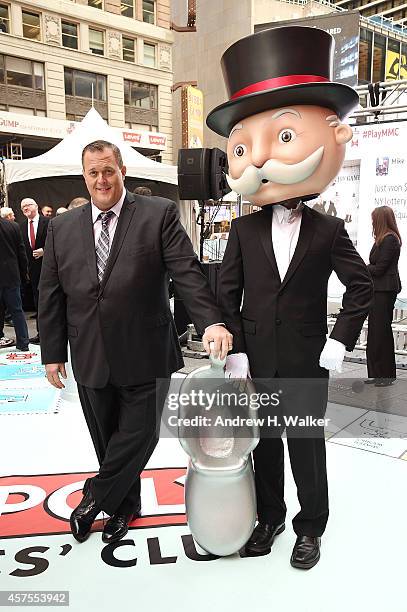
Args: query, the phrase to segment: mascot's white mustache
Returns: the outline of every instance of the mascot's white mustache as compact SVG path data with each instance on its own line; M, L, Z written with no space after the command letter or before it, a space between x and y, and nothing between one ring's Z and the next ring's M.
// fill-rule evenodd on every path
M286 164L274 159L268 160L260 169L252 165L246 167L240 178L234 179L226 174L227 181L232 190L242 195L252 195L256 193L261 186L264 179L276 183L287 185L298 183L303 181L313 174L320 162L325 148L321 145L316 151L300 162L293 164Z

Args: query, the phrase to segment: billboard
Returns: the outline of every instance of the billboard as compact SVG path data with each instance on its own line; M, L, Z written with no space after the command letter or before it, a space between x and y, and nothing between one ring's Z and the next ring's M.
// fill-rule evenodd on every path
M195 87L189 85L183 87L181 96L182 114L182 148L203 148L203 94L201 90Z
M359 13L356 11L345 11L306 18L294 19L286 21L273 22L254 25L254 32L286 25L294 25L320 28L330 33L333 37L335 41L335 50L333 66L333 80L353 87L357 85L358 77L359 43Z
M400 53L396 51L388 49L386 55L386 68L385 79L386 81L397 80L402 80L407 79L407 55L404 53Z

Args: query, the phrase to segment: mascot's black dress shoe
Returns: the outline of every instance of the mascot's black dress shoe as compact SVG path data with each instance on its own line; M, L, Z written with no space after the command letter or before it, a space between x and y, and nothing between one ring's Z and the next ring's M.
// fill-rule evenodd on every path
M321 539L320 537L298 536L295 544L293 550L290 562L293 567L303 569L309 569L316 565L320 558L320 547Z
M84 489L86 492L80 504L75 508L70 517L70 523L72 534L77 541L82 543L89 537L92 525L100 511L99 507L98 507L88 486L85 486Z
M122 513L119 511L112 515L107 521L102 534L102 541L105 543L112 543L120 540L127 534L129 523L134 519L140 516L141 505L139 506L135 512L130 514Z
M276 536L282 533L285 529L285 523L278 524L258 523L245 546L245 553L250 556L261 555L269 552Z

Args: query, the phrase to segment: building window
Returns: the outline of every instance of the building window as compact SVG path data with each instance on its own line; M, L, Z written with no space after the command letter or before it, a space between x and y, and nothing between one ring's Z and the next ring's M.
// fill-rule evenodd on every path
M158 87L155 85L144 83L124 80L124 102L125 106L136 107L151 110L156 110L158 107L157 101L158 97Z
M30 12L22 10L22 16L23 36L28 39L37 40L41 40L41 23L40 14Z
M9 7L6 5L0 4L0 32L7 33L9 33Z
M134 17L134 0L121 0L121 14L124 16L132 18Z
M96 74L69 68L64 68L65 91L65 95L83 98L93 99L105 102L106 100L106 77L103 75Z
M15 57L5 56L5 72L2 65L0 71L0 81L4 83L4 71L6 84L10 86L16 86L28 88L36 90L44 91L44 65L41 63Z
M403 80L407 79L407 44L403 42L401 44L401 58L400 62L399 79Z
M143 21L147 23L154 24L155 22L155 1L153 0L143 0Z
M156 125L147 124L143 124L131 122L126 122L125 124L127 128L133 129L139 131L147 131L158 132L158 126Z
M122 57L124 61L133 62L134 64L135 60L135 40L130 38L122 37Z
M373 59L373 71L372 82L380 82L385 80L385 65L386 45L386 41L385 37L375 32L374 36Z
M93 8L103 9L103 0L88 0L88 6L95 7Z
M144 42L143 49L143 65L151 67L155 67L156 63L156 46L152 44Z
M389 38L386 56L386 69L385 80L399 80L400 56L401 51L400 48L401 43L399 41Z
M65 21L61 21L62 33L62 45L67 48L78 49L78 28L77 24Z
M362 84L371 83L371 70L372 48L372 32L362 27L360 31L359 52L358 84Z
M104 32L102 31L96 30L89 28L89 46L91 53L99 55L104 55Z

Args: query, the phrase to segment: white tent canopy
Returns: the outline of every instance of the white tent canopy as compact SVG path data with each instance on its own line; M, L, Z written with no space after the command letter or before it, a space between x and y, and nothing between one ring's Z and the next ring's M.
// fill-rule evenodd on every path
M24 160L4 160L6 184L10 184L39 178L76 175L82 175L81 154L84 147L91 142L97 140L105 140L116 144L121 151L128 176L133 177L173 184L177 185L177 167L159 163L152 160L135 151L129 144L120 140L118 133L111 127L107 123L94 108L91 108L78 126L59 143L49 151L36 157Z

